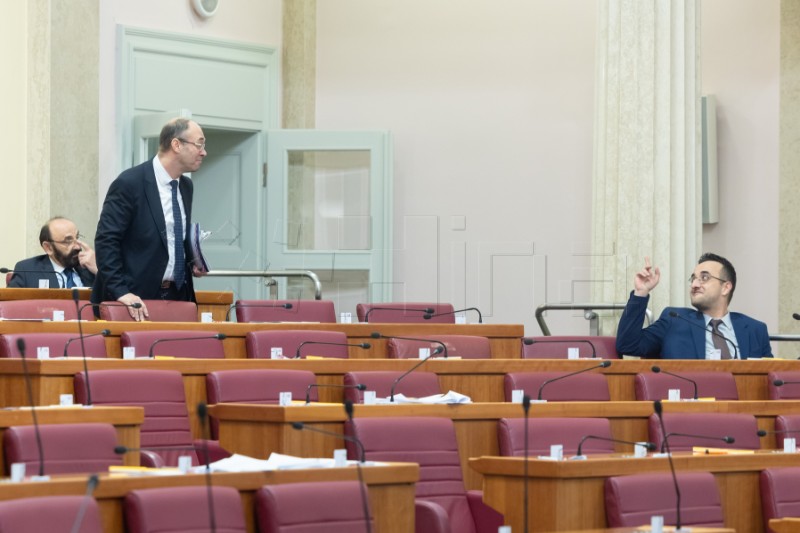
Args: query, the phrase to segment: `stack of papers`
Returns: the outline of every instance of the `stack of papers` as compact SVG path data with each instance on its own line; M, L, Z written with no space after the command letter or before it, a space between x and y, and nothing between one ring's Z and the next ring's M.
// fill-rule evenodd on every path
M398 404L467 404L472 403L471 398L465 395L450 390L445 394L440 394L419 398L407 397L402 394L395 394L393 403ZM391 404L390 397L385 398L380 398L376 399L376 404Z
M275 453L272 453L266 461L238 454L234 454L229 457L210 464L211 472L251 472L295 469L328 468L334 468L334 458L305 458ZM192 471L196 473L202 473L206 472L206 466L193 466ZM358 461L347 461L348 466L355 465ZM375 465L379 463L367 461L364 465Z

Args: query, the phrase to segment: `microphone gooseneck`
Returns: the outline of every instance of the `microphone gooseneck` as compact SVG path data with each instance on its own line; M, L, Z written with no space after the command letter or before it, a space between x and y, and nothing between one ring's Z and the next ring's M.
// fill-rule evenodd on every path
M208 445L208 441L210 438L210 428L207 405L203 402L198 402L196 409L197 415L201 425L203 437L203 444L202 448L203 454L203 459L205 466L205 477L207 489L208 508L210 529L212 533L216 533L217 530L212 488L212 483L210 467L210 459Z
M708 328L695 323L683 316L674 311L670 311L669 316L673 318L678 318L693 326L720 338L733 347L734 351L733 359L741 359L739 355L738 347L729 339L725 336L718 332Z
M89 379L89 375L82 324L82 309L79 302L79 292L76 288L72 288L72 296L77 312L77 319L83 366L84 377L86 384L87 397L86 400L88 405L92 405L91 388ZM67 351L70 341L65 344L64 357L67 357Z
M405 312L409 311L422 313L425 314L431 314L436 311L432 308L408 308L380 307L371 307L365 314L364 318L364 322L367 323L369 322L369 315L374 311L396 311Z
M732 444L735 442L735 438L730 436L721 436L723 437L705 435L691 434L680 433L676 432L672 432L665 435L665 436L662 442L661 449L662 454L665 450L665 446L669 438L674 436L679 437L696 438L700 439L717 440L721 441L728 444Z
M351 389L355 389L361 391L366 390L366 385L362 384L349 385L337 384L320 384L314 383L308 385L306 392L305 403L307 406L310 402L310 393L312 388L330 388Z
M667 457L676 493L676 531L680 531L682 522L681 517L681 494L670 449L669 448L668 439L664 438L664 444L666 445ZM658 418L661 430L663 435L667 435L663 418L663 407L661 401L657 400L654 403L654 411Z
M545 387L551 383L580 374L596 369L601 368L606 368L612 365L610 361L603 361L598 365L587 368L574 372L552 378L545 381L539 387L537 399L542 401L542 394Z
M529 519L529 505L528 501L529 487L529 473L528 469L529 457L529 438L528 434L529 420L529 414L531 403L531 398L527 395L523 395L522 405L525 418L524 423L524 480L523 503L524 516L523 529L524 533L528 533Z
M82 501L74 522L71 528L71 533L79 533L81 528L85 513L94 492L99 482L99 478L97 474L91 474L87 480L87 486L85 496Z
M560 344L569 344L584 343L589 345L592 351L592 358L597 358L595 345L590 340L586 339L540 339L538 340L530 338L524 338L522 342L526 345L541 344L555 343Z
M288 310L293 308L293 303L288 303L270 305L266 304L235 304L230 307L226 312L225 321L228 322L230 318L231 311L235 309L242 308L269 308L284 309Z
M690 382L693 386L693 399L698 400L698 385L696 381L686 377L677 374L662 370L659 366L652 366L650 370L654 373L663 373L670 376Z
M611 438L593 435L585 435L580 439L577 449L576 456L582 456L582 447L586 440L599 440L607 442L635 445L634 446L641 444L649 451L653 451L656 449L656 445L650 441L642 443Z
M294 430L305 430L341 439L346 441L355 443L359 450L360 459L358 460L362 463L365 462L365 449L360 440L353 436L350 436L321 429L313 426L309 426L301 422L292 422L291 424Z
M154 352L155 346L162 343L171 342L187 341L208 340L213 339L220 340L224 340L227 336L223 333L217 333L217 334L206 336L185 337L179 338L163 338L155 340L151 345L149 349L148 356L152 360L154 357Z
M428 312L423 315L423 319L428 320L438 317L442 316L453 315L457 313L469 311L474 311L478 314L479 324L482 324L482 315L479 309L475 307L470 307L468 308L460 309L452 311L445 312L439 313Z
M336 346L357 347L363 349L370 349L371 345L368 343L338 343L334 342L314 341L304 341L298 345L295 356L295 359L301 359L301 349L306 345L329 345Z
M37 445L39 463L38 474L39 478L44 476L44 459L43 448L36 410L34 403L32 388L31 379L27 364L27 359L25 354L26 350L25 340L20 337L17 340L17 347L21 357L22 364L28 399L31 406L31 412L34 429L34 433Z
M357 462L356 466L360 489L364 517L367 533L371 533L371 523L369 511L368 498L366 492L365 485L363 481L363 475L361 469L361 464ZM344 400L344 408L348 419L351 424L353 423L354 411L353 401L348 400Z

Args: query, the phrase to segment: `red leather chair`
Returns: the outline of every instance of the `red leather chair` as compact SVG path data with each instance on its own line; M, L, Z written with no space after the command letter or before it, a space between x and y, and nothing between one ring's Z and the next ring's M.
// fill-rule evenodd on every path
M19 358L20 354L17 348L17 338L24 339L26 347L26 358L36 359L37 355L37 348L46 346L49 350L50 358L63 357L67 347L67 357L82 357L80 337L77 333L24 333L8 334L0 335L0 358ZM100 358L106 358L107 355L104 336L88 336L84 335L84 344L87 357Z
M690 399L694 397L694 385L686 380L665 374L649 372L651 373L638 373L635 377L634 386L636 399L651 401L668 399L670 389L680 389L682 399ZM735 401L739 399L736 383L732 373L728 372L681 372L677 374L697 383L698 398L706 398L711 397L721 401Z
M768 373L768 392L770 400L800 399L800 371L774 371ZM785 383L781 385L775 385L777 379Z
M343 531L350 532L367 532L365 520L369 519L373 523L365 486L358 481L330 481L328 482L310 482L269 485L260 488L255 494L255 508L259 533L288 533L301 531L305 533L322 533ZM367 517L364 510L363 498L367 499Z
M345 434L357 437L364 445L366 460L412 462L420 464L420 479L416 485L416 497L426 503L426 511L439 521L449 522L449 531L463 533L495 533L502 522L502 516L483 503L481 491L465 491L455 432L452 420L445 418L411 417L390 418L359 418L345 423ZM347 442L348 456L353 459L359 458L359 451L352 442ZM418 521L417 531L425 531Z
M207 400L209 404L228 403L278 404L280 392L291 392L294 400L304 399L308 390L310 401L316 402L318 398L318 390L315 386L309 391L308 386L316 383L316 378L313 372L301 370L255 369L239 370L217 371L207 374L206 379ZM218 422L215 417L211 417L211 439L218 439Z
M44 462L44 475L58 474L107 472L110 466L123 465L122 457L113 452L118 443L116 431L111 424L89 423L85 424L47 424L39 426ZM39 472L39 450L34 426L15 426L7 429L3 434L3 447L5 463L5 474L9 476L11 463L26 463L26 472L30 475Z
M276 330L272 331L251 331L246 334L246 349L248 358L261 358L270 359L272 347L281 347L284 358L294 358L300 348L300 358L310 355L333 358L348 358L347 336L344 332L334 331L300 330Z
M782 449L784 445L784 438L795 438L796 440L800 440L800 415L779 415L775 418L776 444L779 449Z
M767 468L760 473L760 487L763 516L765 521L765 531L775 533L768 525L770 519L790 517L800 517L800 467L786 467L784 468Z
M607 519L609 527L634 527L649 524L651 516L662 515L666 525L674 525L676 521L676 494L672 475L667 473L610 477L605 480L605 498ZM724 527L724 517L718 487L713 474L706 472L678 472L677 477L681 495L681 510L682 526L713 527Z
M378 398L385 398L390 396L392 386L397 378L405 373L401 371L360 371L358 372L349 372L344 375L343 382L345 386L365 385L367 391L375 391ZM416 371L408 374L395 387L395 394L403 394L408 397L424 397L442 393L439 383L438 375L431 372ZM364 391L353 388L346 388L344 392L344 398L354 403L363 403Z
M359 322L380 323L438 323L455 324L455 318L453 304L446 304L427 302L388 302L386 303L358 303L356 309ZM425 319L425 315L430 315L430 319Z
M590 435L608 439L613 438L609 421L604 418L528 418L528 456L550 455L550 445L561 444L565 456L576 454L579 443L585 436ZM498 421L498 440L500 455L504 456L525 457L525 418L503 418ZM582 446L582 455L614 452L614 443L596 439L587 439Z
M157 322L199 322L197 306L194 302L166 300L143 300L148 312L148 321ZM110 321L133 321L127 307L113 304L118 304L118 302L113 301L109 302L105 302L99 307L100 319Z
M140 431L140 447L150 450L141 455L142 466L158 467L165 466L177 466L178 457L182 455L192 456L192 465L199 465L198 457L193 450L175 450L168 447L181 448L192 447L193 443L182 377L178 371L124 369L126 370L99 370L90 372L90 380L92 403L96 405L138 406L144 407L144 421ZM87 404L87 389L84 373L79 373L74 376L74 389L76 400L80 403Z
M760 445L756 420L753 415L745 414L717 413L692 414L682 413L663 413L663 419L667 434L674 433L703 436L711 438L701 438L674 436L670 437L668 442L670 451L691 451L694 446L714 448L759 449ZM663 443L664 437L657 415L653 414L648 419L649 439L660 449ZM721 439L727 436L732 437L736 440L732 443L724 443Z
M212 337L219 333L212 331L160 330L145 330L141 331L127 331L122 333L120 337L120 344L122 348L131 346L135 348L136 357L148 357L152 346L154 356L158 355L185 358L212 359L225 359L225 354L222 341ZM155 341L163 341L167 339L176 339L158 343L154 346ZM200 340L177 340L177 339L196 338Z
M445 345L447 357L458 357L462 359L491 359L491 346L488 338L480 336L456 335L435 335L431 336L419 335L418 338L430 338L430 341L417 341L392 338L387 341L387 357L391 359L412 359L419 358L419 348L429 348L431 353L441 346L440 342ZM443 353L437 357L445 357Z
M550 401L609 401L610 397L607 380L604 374L590 373L585 373L549 383L542 390L542 399ZM504 383L505 401L511 401L513 390L522 390L533 399L537 399L540 387L547 381L568 374L564 372L523 372L519 373L509 373L504 376Z
M327 300L237 300L231 309L235 308L237 322L306 322L337 323L335 308L333 301Z
M593 357L605 359L619 359L616 349L616 337L610 336L537 336L523 338L521 349L521 359L568 359L569 348L578 348L580 358L589 358ZM526 341L533 341L527 345Z
M79 533L104 533L98 506L94 498L86 498L82 496L42 496L38 497L9 500L0 502L0 533L40 532L59 533L66 533L71 531L79 512L83 508L84 512Z
M52 320L53 316L53 311L59 310L64 312L64 320L77 320L77 309L74 301L70 299L34 299L32 300L14 300L0 301L0 318L13 319ZM95 319L91 307L87 307L81 310L82 320L91 321ZM78 306L86 305L89 302L81 301Z
M126 495L124 501L124 513L128 533L175 533L194 532L199 533L210 532L209 498L212 498L215 526L213 530L226 533L246 533L247 529L240 495L237 489L232 487L216 486L208 487L196 486L133 490Z

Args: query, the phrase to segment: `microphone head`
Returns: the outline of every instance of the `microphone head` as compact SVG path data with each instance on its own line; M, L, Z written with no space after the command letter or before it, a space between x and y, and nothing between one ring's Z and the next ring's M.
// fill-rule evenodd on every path
M427 314L432 314L436 311L432 308L426 308L422 311Z
M121 446L116 446L114 449L114 453L120 455L127 453L128 453L128 448L120 445Z
M90 491L94 491L94 490L97 486L99 482L99 476L96 474L91 474L88 479L87 482L87 489Z
M103 329L102 331L101 329L100 335L104 337L109 336L111 333L109 329Z
M607 368L611 366L611 361L606 361L608 360L604 361L599 365L602 368Z
M729 444L733 444L735 442L735 438L730 436L725 436L724 438L723 436L723 441Z
M655 365L651 367L651 371L654 373L660 373L661 371L660 367Z
M374 339L378 339L382 338L382 335L378 332L372 332L370 335L370 337Z
M76 305L79 301L79 291L77 288L73 288L72 291L72 298L76 303Z
M523 395L522 405L525 412L527 413L530 408L531 402L531 397L528 395Z
M535 340L529 338L525 338L524 337L523 342L526 345L530 345L534 344Z
M364 384L356 384L355 387L357 390L362 391L366 390L367 388L368 387Z
M792 317L796 320L800 320L800 313L793 313ZM0 270L1 273L3 271L1 270Z
M285 308L286 309L291 309L293 308L293 304L291 303L286 303L281 306Z
M348 419L352 420L353 419L353 415L354 409L353 402L349 400L346 400L342 403L344 403L345 412L346 412Z
M363 349L370 349L372 344L364 342L366 343L361 343L360 346Z
M203 402L199 402L196 409L197 415L200 420L204 422L208 416L207 404Z
M651 442L645 442L644 444L645 448L649 451L654 451L656 450L656 446L655 443Z
M0 273L5 274L13 272L14 271L6 267L1 267L0 269Z
M425 313L423 316L424 319L427 320L431 319L433 315L429 313Z
M22 337L18 337L16 343L18 351L23 355L25 354L26 346L25 341Z
M220 340L224 340L227 338L226 334L222 333L217 333L215 336L216 339Z
M773 385L779 387L784 385L784 381L779 379L777 379L773 381Z
M663 409L662 404L660 400L655 400L654 403L654 411L659 417L663 414Z
M763 437L767 435L767 431L765 430L759 430L758 429L757 434L759 437Z
M293 429L300 430L301 430L304 428L304 424L301 422L292 422L291 426L292 424Z

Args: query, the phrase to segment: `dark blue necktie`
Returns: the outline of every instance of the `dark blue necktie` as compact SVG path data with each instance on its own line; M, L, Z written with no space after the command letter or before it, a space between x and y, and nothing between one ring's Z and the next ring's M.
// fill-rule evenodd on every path
M178 180L172 180L170 184L172 188L172 205L174 233L174 250L175 262L173 274L175 286L178 290L182 289L185 282L185 263L184 240L181 212L178 200L177 190L178 184Z
M64 268L63 272L65 288L70 289L76 287L74 280L72 276L74 271L72 268Z

